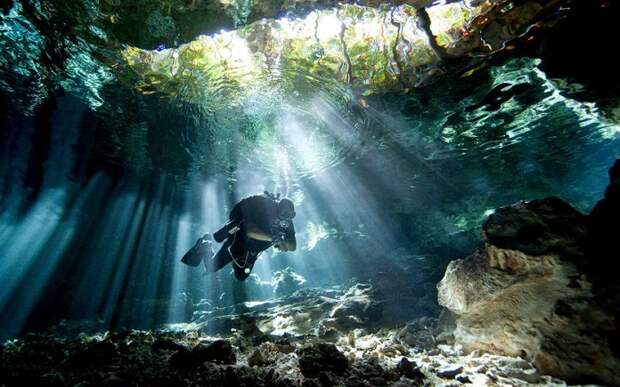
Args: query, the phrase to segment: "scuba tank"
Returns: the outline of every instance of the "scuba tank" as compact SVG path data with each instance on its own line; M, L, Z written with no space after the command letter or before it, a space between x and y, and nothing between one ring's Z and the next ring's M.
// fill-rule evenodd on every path
M213 234L213 238L216 242L221 243L231 235L235 234L240 228L239 226L240 222L230 221L223 226L223 227Z
M239 226L243 220L240 221L236 220L232 220L228 222L221 228L213 234L213 239L218 243L220 243L227 239L230 235L234 235L240 228ZM272 200L277 204L280 199L280 192L276 195L268 192L269 191L264 191L263 195L268 198Z

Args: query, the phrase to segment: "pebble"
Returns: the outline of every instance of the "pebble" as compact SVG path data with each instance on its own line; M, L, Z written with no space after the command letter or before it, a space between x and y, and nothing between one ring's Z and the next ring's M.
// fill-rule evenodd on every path
M469 375L461 373L461 374L456 375L455 380L461 383L471 383L471 378L470 380Z

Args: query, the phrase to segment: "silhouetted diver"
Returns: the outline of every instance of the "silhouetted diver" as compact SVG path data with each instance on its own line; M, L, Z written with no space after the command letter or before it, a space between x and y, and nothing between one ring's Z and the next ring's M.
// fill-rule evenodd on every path
M217 254L213 255L212 243L209 239L208 233L198 240L194 246L182 257L182 262L191 266L197 266L203 261L208 272L216 272L232 261L236 278L243 281L248 277L259 254L268 248L272 246L282 251L295 251L296 247L295 229L292 221L296 214L293 202L287 198L280 199L280 194L276 196L265 191L263 195L254 195L243 199L234 206L229 215L229 220L221 229L214 233L213 238L218 243L224 242Z

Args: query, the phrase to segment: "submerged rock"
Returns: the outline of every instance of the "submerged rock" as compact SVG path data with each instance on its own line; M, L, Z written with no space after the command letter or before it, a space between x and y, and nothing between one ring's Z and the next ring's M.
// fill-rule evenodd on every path
M113 342L105 340L107 341L95 342L89 345L81 351L77 352L71 363L73 366L80 367L90 367L94 365L101 365L109 363L118 355L118 347Z
M204 361L207 361L224 364L234 364L236 361L236 356L229 341L223 340L217 340L209 344L201 343L192 348L192 353L197 357Z
M304 277L292 270L292 268L288 267L287 268L276 272L273 275L272 283L274 296L275 295L279 297L289 295L302 288L303 285L306 281Z
M248 366L256 366L258 367L280 365L292 361L296 362L294 353L297 348L289 343L266 341L255 347L249 349L247 357Z
M445 366L437 370L437 375L442 378L446 378L451 379L462 372L463 370L463 366L458 364L452 364L454 365Z
M534 256L555 253L560 254L564 258L583 255L583 245L586 234L586 217L567 203L556 197L551 197L541 200L536 200L498 209L488 218L483 228L484 237L488 244L504 250L516 250Z
M355 340L340 338L337 346L320 342L316 337L279 338L272 337L256 346L246 337L237 334L218 338L204 335L194 328L188 330L136 331L100 334L70 338L58 337L52 334L31 334L5 343L0 364L0 383L7 386L40 385L96 386L103 385L141 385L158 386L187 385L191 379L192 385L231 386L408 386L456 385L470 381L475 385L525 385L536 382L542 385L563 385L561 381L540 374L529 362L522 359L486 354L477 351L464 355L455 349L445 351L407 347L394 351L385 350L395 345L398 329L383 329L371 332L358 329L348 335L358 336ZM110 361L84 367L77 367L70 361L92 347L105 352L105 348L118 348ZM453 379L447 379L441 370L454 366L463 368ZM174 352L172 343L178 344L180 348ZM229 364L233 357L239 361Z
M382 305L375 300L374 290L371 285L357 283L346 291L346 292L338 301L331 311L329 316L340 330L345 330L362 326L368 326L376 324L381 320Z
M420 348L427 349L435 348L436 342L435 336L439 334L438 323L437 319L429 317L422 317L406 324L398 333L397 337L400 342L407 345Z
M248 365L252 367L253 366L262 366L266 364L266 362L260 350L259 349L255 349L248 357Z
M608 270L608 265L602 264L602 260L610 260L616 258L619 245L618 236L618 230L620 227L620 159L617 159L609 172L610 183L606 189L604 198L597 203L590 214L588 218L589 233L588 238L588 255L592 257L597 257L598 259L592 261L588 268L598 279L610 284L618 283L616 273L612 270Z
M177 351L185 349L183 345L176 342L172 340L163 338L157 338L152 345L152 349L155 351Z
M517 204L497 210L484 225L485 248L466 258L451 262L438 286L438 302L456 315L455 341L469 352L476 350L498 354L519 357L532 361L541 372L573 381L588 381L620 384L620 361L614 354L610 340L616 329L613 313L598 300L593 290L592 279L584 269L586 259L597 259L591 256L586 258L587 218L557 197ZM519 378L535 384L540 377L538 372L517 372ZM516 376L512 371L507 376Z
M211 334L228 334L232 331L242 332L246 337L258 338L271 335L279 336L288 335L292 336L317 335L335 340L350 329L378 326L382 323L382 303L376 300L373 285L356 283L350 286L336 286L329 288L314 288L302 289L283 297L266 301L249 302L222 308L213 308L195 313L195 323L199 324L203 332Z
M223 340L217 340L210 343L199 343L190 351L185 348L180 349L170 357L170 364L175 367L182 368L191 368L196 367L206 362L211 362L221 364L235 364L236 360L236 356L229 341Z
M299 359L299 367L303 376L310 378L317 377L324 372L332 372L340 375L344 373L349 366L349 362L342 352L339 351L334 344L317 343L305 347L297 351Z
M398 373L409 379L420 382L424 379L424 376L415 362L411 362L410 360L405 357L403 357L399 362L396 369Z

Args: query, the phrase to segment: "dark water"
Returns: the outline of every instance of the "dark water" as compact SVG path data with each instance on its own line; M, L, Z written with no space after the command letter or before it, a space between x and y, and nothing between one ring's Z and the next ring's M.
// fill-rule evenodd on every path
M145 49L152 61L203 34L233 31L265 17L305 21L313 11L330 12L333 3L299 4L291 8L267 2L235 2L228 8L204 2L170 2L168 8L149 1L22 2L2 1L0 53L0 158L0 331L6 338L28 329L43 328L62 319L100 319L112 326L144 327L191 320L191 304L203 299L221 306L273 297L286 268L300 275L288 277L296 286L325 287L357 280L370 281L402 302L403 319L438 313L435 285L449 260L469 255L480 242L480 224L495 208L518 201L556 195L587 212L601 196L607 181L606 171L620 151L617 105L618 74L609 50L617 4L601 1L568 1L544 11L545 28L526 28L498 49L480 50L423 68L417 85L402 79L379 91L381 83L363 82L364 70L344 83L341 65L334 73L314 72L302 62L274 67L275 61L257 75L254 67L205 67L187 80L133 70L122 60L129 47ZM266 190L280 192L296 201L298 250L293 253L264 252L247 282L237 282L227 268L211 276L182 265L178 260L200 235L219 229L237 199ZM485 36L494 46L489 26Z

